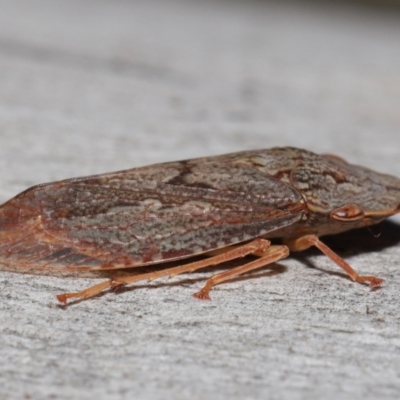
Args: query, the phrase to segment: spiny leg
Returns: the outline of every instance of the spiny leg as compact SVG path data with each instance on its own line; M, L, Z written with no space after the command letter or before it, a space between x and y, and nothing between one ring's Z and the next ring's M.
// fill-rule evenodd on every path
M263 239L257 239L251 242L232 249L228 247L226 252L210 257L210 258L187 264L158 271L118 278L113 280L106 281L76 293L66 293L57 295L58 300L66 305L68 299L85 299L94 296L108 288L114 288L124 286L131 283L143 280L151 281L158 278L165 276L171 277L186 272L192 272L199 269L219 264L251 254L263 254L270 246L270 241Z
M373 276L360 276L350 265L327 246L319 240L319 238L315 235L308 235L286 242L286 243L292 251L301 251L306 249L312 246L316 247L327 256L348 274L353 281L361 283L369 283L370 287L373 288L380 286L384 280Z
M283 245L277 246L271 246L266 250L260 254L257 254L260 258L254 261L233 269L215 275L208 279L206 283L202 289L198 292L194 294L194 297L201 299L210 300L209 292L212 287L218 284L248 272L262 267L287 257L289 255L289 251L288 247Z

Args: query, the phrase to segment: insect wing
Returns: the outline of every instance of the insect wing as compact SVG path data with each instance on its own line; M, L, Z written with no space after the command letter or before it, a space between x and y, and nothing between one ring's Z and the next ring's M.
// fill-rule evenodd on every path
M304 207L301 202L301 197L295 189L250 166L229 160L210 159L164 164L84 178L67 180L39 186L27 190L0 207L0 263L30 268L111 269L144 265L187 257L248 240L292 224L302 217Z

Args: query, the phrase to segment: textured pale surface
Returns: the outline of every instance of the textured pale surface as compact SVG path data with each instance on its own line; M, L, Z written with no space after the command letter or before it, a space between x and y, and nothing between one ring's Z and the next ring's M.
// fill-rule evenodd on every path
M399 176L400 86L400 15L371 10L254 3L175 1L64 2L17 0L0 4L0 199L1 203L30 185L47 181L138 166L143 164L257 148L290 145L336 154L360 164ZM214 289L211 302L201 302L191 297L207 275L220 269L147 284L120 294L108 294L63 310L58 307L54 297L57 293L84 288L98 279L25 275L1 271L0 311L1 329L0 398L26 398L247 399L316 399L397 398L400 390L400 318L399 314L400 256L400 227L389 223L368 231L347 233L327 241L360 273L381 276L388 281L384 288L375 292L347 280L329 260L313 251L285 260L254 275Z

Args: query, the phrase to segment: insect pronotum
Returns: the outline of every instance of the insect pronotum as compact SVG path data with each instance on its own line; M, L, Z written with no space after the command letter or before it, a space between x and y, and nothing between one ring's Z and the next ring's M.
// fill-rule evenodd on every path
M252 254L259 257L243 265L212 276L194 297L209 300L209 291L215 285L247 272L288 257L290 250L299 251L315 246L342 268L353 281L378 286L384 281L374 276L360 276L341 258L320 241L318 237L374 224L400 211L400 179L353 165L336 156L315 154L305 150L287 147L241 152L212 157L160 164L100 175L66 180L32 187L0 206L0 263L22 269L82 270L107 270L145 266L175 260L185 260L203 254L210 257L163 270L112 279L76 293L65 293L57 296L61 303L91 297L108 288L117 288L134 282L185 273ZM271 238L282 238L282 245L271 245Z

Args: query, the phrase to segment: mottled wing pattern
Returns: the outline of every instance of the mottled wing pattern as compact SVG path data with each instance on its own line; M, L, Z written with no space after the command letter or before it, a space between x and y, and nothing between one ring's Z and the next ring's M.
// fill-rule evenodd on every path
M0 263L30 268L111 269L144 265L187 257L248 240L268 233L294 223L300 219L304 212L304 205L298 192L289 185L271 177L268 173L252 165L252 151L233 155L163 164L85 178L72 179L38 186L27 190L0 207Z

